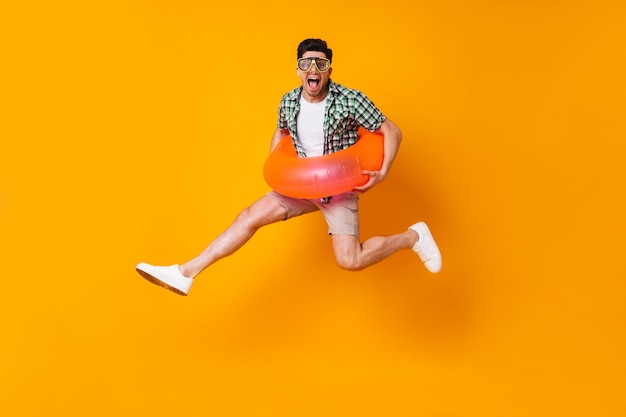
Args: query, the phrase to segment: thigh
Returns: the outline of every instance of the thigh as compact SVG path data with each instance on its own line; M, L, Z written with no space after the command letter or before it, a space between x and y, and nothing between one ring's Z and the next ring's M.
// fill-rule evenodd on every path
M318 207L310 200L293 198L281 194L271 190L266 196L281 206L285 211L283 220L286 220L290 218L313 212L318 210Z
M264 195L241 212L238 219L246 221L256 228L280 221L285 220L287 216L287 210L276 200L266 195Z
M331 238L332 238L333 249L335 257L340 264L349 260L355 259L360 252L361 246L360 240L356 236L348 234L333 234Z

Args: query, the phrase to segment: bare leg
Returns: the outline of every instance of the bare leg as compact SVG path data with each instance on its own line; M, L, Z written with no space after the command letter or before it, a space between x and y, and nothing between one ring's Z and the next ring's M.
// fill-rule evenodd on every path
M418 234L412 230L408 230L398 234L387 236L378 236L368 239L361 243L357 237L350 235L332 235L333 247L337 262L343 269L354 271L361 270L381 261L399 250L412 248L418 240Z
M242 247L255 233L260 228L269 224L284 220L287 214L286 209L270 196L265 195L241 212L230 226L217 237L204 251L194 258L180 266L181 273L187 277L193 278L209 266L220 259L232 254Z

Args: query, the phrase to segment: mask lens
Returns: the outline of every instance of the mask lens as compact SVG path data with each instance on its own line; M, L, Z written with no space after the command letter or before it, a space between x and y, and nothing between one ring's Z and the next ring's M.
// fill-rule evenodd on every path
M310 67L312 63L312 60L309 58L302 58L298 60L298 68L303 71L307 71Z
M329 61L329 60L322 58L317 58L315 61L318 69L323 72L324 71L328 70L329 66L330 66Z

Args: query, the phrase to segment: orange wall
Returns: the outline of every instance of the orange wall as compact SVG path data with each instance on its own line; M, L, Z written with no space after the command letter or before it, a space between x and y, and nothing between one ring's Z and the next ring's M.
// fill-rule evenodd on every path
M625 414L624 214L625 11L620 1L352 1L335 3L155 1L4 1L0 5L0 223L3 290L0 294L0 415L12 416L81 415L294 416L616 416ZM444 270L431 276L409 250L365 271L351 274L336 267L323 219L315 215L268 227L236 254L206 271L188 298L175 296L142 280L133 269L138 261L165 264L185 261L206 246L243 207L268 190L261 174L281 95L298 84L294 63L296 43L308 36L324 37L335 51L334 81L365 91L403 131L405 139L390 179L362 198L363 237L397 232L420 219L428 221L443 250Z

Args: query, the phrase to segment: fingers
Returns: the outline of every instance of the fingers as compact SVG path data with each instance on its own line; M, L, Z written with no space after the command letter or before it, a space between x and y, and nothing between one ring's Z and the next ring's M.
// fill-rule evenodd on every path
M369 176L369 180L365 184L361 186L354 187L354 191L359 193L363 193L372 188L382 181L383 181L384 177L380 171L362 170L362 174Z
M374 171L362 171L363 175L368 175L369 177L368 181L364 184L363 185L354 187L354 191L358 193L363 193L371 188L378 182L376 178L376 172Z

